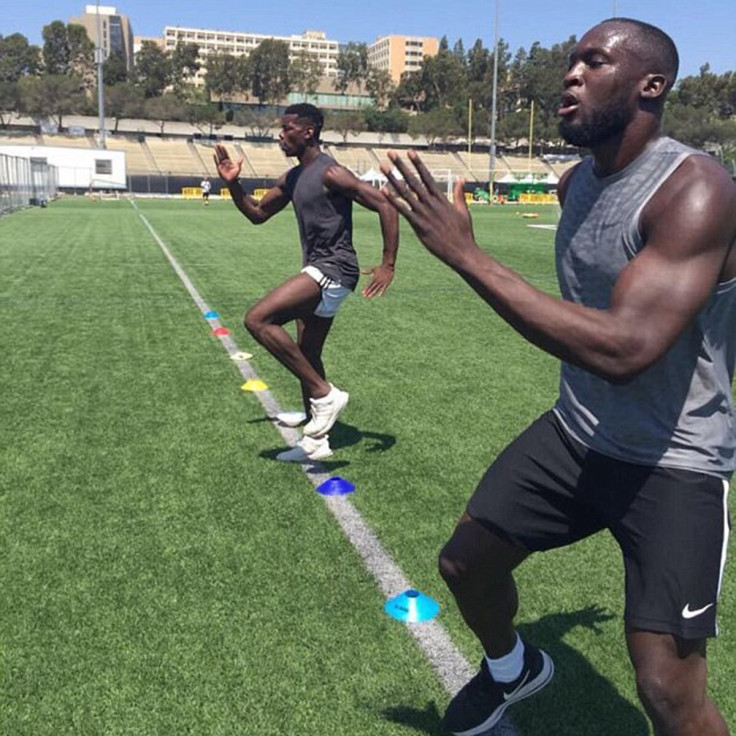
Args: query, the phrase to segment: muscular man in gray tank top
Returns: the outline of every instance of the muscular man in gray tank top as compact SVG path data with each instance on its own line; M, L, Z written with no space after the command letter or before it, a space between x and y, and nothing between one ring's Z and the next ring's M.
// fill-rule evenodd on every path
M592 155L563 176L558 189L563 210L555 244L561 300L535 288L476 245L461 185L456 188L454 205L448 202L417 155L408 155L415 171L395 154L389 155L404 180L385 168L397 206L429 250L458 273L501 317L525 338L561 360L560 396L555 406L510 444L489 468L440 557L440 569L466 621L485 649L480 672L453 698L443 720L446 730L464 736L485 734L511 704L542 689L555 671L550 656L520 639L512 623L519 603L512 572L529 554L569 544L606 528L616 538L624 558L626 639L640 698L658 736L725 736L729 729L706 689L706 639L716 634L716 613L729 530L726 492L736 461L732 391L736 342L736 186L716 160L662 136L661 121L665 98L676 77L679 56L671 39L659 29L633 19L606 20L586 33L573 49L563 84L560 131L568 143L589 149Z
M282 175L259 201L243 192L239 180L243 159L232 161L224 145L215 146L215 162L221 178L227 183L235 206L252 224L261 225L292 202L296 214L302 248L302 271L279 286L258 302L245 316L245 326L255 339L300 380L307 422L303 429L304 436L295 447L279 454L276 459L293 463L324 459L332 454L328 433L348 399L348 394L327 382L322 357L323 347L337 309L344 298L355 289L359 275L358 262L352 240L352 203L356 202L378 213L384 243L382 264L363 272L373 276L361 293L368 298L384 294L393 278L398 246L398 215L378 190L358 178L321 151L320 139L323 117L317 107L305 103L289 106L282 118L280 145L285 155L297 158L299 164ZM297 322L297 341L293 340L283 325L292 321Z

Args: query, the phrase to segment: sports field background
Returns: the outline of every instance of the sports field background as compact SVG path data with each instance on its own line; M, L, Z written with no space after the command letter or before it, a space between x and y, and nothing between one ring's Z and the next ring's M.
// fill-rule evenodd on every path
M385 615L379 590L300 468L273 461L283 442L253 394L240 391L242 379L130 202L70 198L0 219L0 426L2 514L0 624L0 733L7 736L117 735L368 736L436 734L448 696L405 626ZM408 228L403 228L395 283L384 299L350 298L337 318L324 355L329 377L352 394L350 404L331 436L336 452L324 467L356 484L352 502L417 589L440 601L440 621L464 655L475 663L481 655L436 572L436 557L482 472L502 447L555 399L558 364L513 333L462 281L424 251ZM524 736L644 736L651 733L638 705L623 639L621 560L612 539L604 534L571 548L531 558L519 571L521 632L553 655L558 673L548 690L511 710L512 720ZM298 383L244 333L241 315L261 296L299 268L297 227L290 211L255 229L227 202L139 200L135 203L235 339L283 408L299 408ZM509 207L474 209L476 239L534 284L554 294L553 232L528 226L556 222L556 208ZM719 617L722 634L709 649L711 690L732 730L736 725L736 573L727 565ZM357 208L355 240L363 268L381 260L377 217Z

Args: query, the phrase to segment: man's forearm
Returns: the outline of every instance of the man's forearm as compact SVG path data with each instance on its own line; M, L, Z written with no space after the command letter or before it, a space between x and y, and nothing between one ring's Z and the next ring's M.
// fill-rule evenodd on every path
M391 207L383 208L379 211L383 242L382 265L394 269L395 267L399 243L399 226L398 213Z
M260 224L266 219L259 210L257 201L245 193L240 184L238 179L228 183L228 188L233 202L239 211L253 224Z

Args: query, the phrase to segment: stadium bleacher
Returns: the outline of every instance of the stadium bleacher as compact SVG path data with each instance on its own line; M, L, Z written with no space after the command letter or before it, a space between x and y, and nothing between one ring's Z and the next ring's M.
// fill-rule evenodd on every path
M42 133L38 136L41 140L40 145L56 146L61 147L88 148L94 148L94 141L89 138L85 135L80 136L76 136L61 134L53 134Z
M240 145L248 163L257 176L267 178L280 176L287 168L296 164L296 160L292 158L286 157L276 143L261 143L245 142Z
M161 173L183 175L200 175L206 173L203 169L201 159L194 156L185 138L178 139L174 138L163 139L150 136L146 138L146 144L154 160L156 166Z
M355 174L359 176L371 169L376 169L379 164L379 160L373 153L371 149L362 147L349 147L333 145L324 145L322 149L331 156L340 164L351 170Z
M469 171L463 159L451 152L443 151L433 151L421 150L420 155L427 168L437 176L449 176L454 179L461 178L467 178L469 175ZM374 149L375 153L381 161L388 161L387 149Z
M270 141L256 142L241 139L242 129L224 135L222 129L212 136L193 132L192 126L182 123L172 124L163 138L159 127L150 121L128 121L127 129L121 120L120 132L110 133L106 139L107 148L126 152L127 172L133 175L151 175L199 177L205 174L216 176L212 157L215 141L224 141L234 157L243 156L242 178L274 179L298 161L284 156L275 139ZM490 161L489 152L440 151L423 148L420 141L398 139L393 146L386 138L372 140L365 134L345 144L339 136L325 136L322 149L358 176L388 161L387 150L403 150L416 146L428 168L441 180L462 178L468 181L484 182L488 180ZM535 156L517 155L499 151L496 158L496 179L511 174L517 177L529 174L540 180L558 178L580 159L561 155ZM80 117L70 129L78 128L87 134L72 135L67 131L58 134L23 131L0 132L0 140L7 144L96 148L97 142L91 121Z
M124 151L126 154L127 173L136 175L143 174L157 173L156 171L152 171L152 167L140 142L123 136L109 136L106 140L107 147L111 150Z
M43 145L43 141L35 135L30 134L28 135L20 135L4 136L0 137L0 142L6 145L23 145L34 146Z
M529 173L533 175L548 175L553 173L551 167L542 160L537 157L520 156L504 154L499 157L511 172L516 174L521 173Z

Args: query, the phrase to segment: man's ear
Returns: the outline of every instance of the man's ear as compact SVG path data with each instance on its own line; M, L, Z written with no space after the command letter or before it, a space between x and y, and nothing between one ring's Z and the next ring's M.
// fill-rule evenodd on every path
M641 93L641 97L648 99L655 99L662 96L665 92L667 88L667 81L665 75L661 74L650 74L645 77L642 84Z
M305 138L308 140L312 140L314 137L314 127L310 125L309 125L305 127Z

